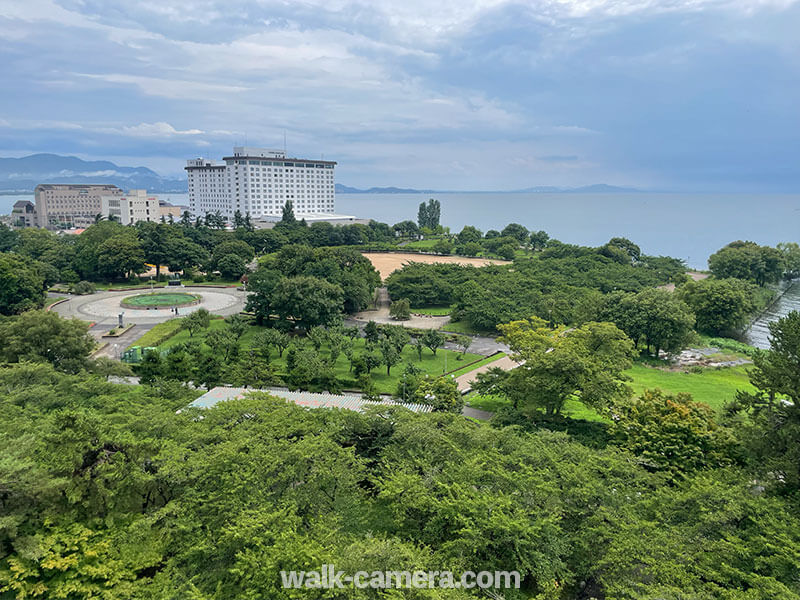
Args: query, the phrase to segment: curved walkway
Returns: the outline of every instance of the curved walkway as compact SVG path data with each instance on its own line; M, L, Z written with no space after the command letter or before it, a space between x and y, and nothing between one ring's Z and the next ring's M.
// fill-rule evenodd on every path
M65 317L72 317L98 324L107 324L113 326L117 325L118 315L122 312L124 322L139 325L153 325L170 319L176 316L170 308L149 310L122 309L120 302L123 298L140 293L147 293L147 290L135 291L106 291L84 296L70 296L67 301L52 306L51 310ZM246 298L246 292L233 288L193 287L191 288L173 288L176 290L185 291L201 297L201 302L197 305L179 308L178 316L185 315L202 308L216 314L225 316L243 311Z

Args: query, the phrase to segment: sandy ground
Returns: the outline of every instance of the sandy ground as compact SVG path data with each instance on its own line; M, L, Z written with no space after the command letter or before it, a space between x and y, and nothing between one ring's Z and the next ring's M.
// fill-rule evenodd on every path
M394 271L401 268L406 264L410 262L417 262L429 264L438 263L452 263L464 265L485 266L491 264L509 264L509 261L498 260L494 259L470 258L454 256L442 256L413 253L363 253L369 259L384 280Z
M708 278L710 274L696 271L687 271L687 275L694 281L699 281ZM659 289L664 289L668 291L675 291L675 284L670 283L659 287Z

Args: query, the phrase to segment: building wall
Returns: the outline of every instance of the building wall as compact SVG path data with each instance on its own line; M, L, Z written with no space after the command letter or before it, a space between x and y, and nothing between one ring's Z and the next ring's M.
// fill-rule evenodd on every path
M147 194L146 190L130 190L127 195L119 196L101 196L101 213L105 218L115 217L122 225L131 225L141 221L150 221L155 222L160 221L161 215L159 200L157 196Z
M19 201L15 203L11 213L11 224L15 227L33 227L37 226L38 222L34 204L28 201Z
M101 198L105 196L122 196L124 191L113 185L71 184L40 184L35 189L35 200L38 226L56 229L66 226L71 227L86 227L94 223L96 215L103 213Z
M249 213L253 218L279 216L286 201L291 199L296 214L335 213L335 162L327 161L285 157L282 151L244 147L235 147L233 156L223 158L224 166L202 159L188 161L186 169L188 174L190 211L197 216L218 210L230 219L237 209L244 215Z

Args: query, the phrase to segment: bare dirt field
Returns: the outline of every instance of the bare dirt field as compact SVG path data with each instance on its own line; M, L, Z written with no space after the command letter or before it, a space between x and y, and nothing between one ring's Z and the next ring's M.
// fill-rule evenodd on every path
M368 258L384 280L394 271L401 268L406 264L410 262L415 262L431 264L436 263L452 263L464 265L485 266L491 264L509 264L509 261L498 260L494 259L472 258L453 256L442 256L412 253L388 253L364 253L364 256Z

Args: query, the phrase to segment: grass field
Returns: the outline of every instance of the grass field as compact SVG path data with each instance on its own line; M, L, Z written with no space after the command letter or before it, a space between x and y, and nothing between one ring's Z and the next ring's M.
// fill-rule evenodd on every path
M162 293L144 294L126 297L121 302L123 306L136 307L154 307L183 306L198 302L198 297L191 294L179 292L164 292Z
M402 353L403 361L392 368L391 375L387 375L385 366L375 368L372 372L372 378L379 393L393 393L401 380L406 363L410 363L421 369L425 373L434 376L442 375L445 371L445 363L449 370L458 364L471 362L480 359L480 355L467 353L460 362L456 358L461 352L439 349L435 357L429 349L423 349L422 361L418 360L417 354L414 348L407 346ZM347 388L355 388L355 380L349 370L349 363L345 355L340 355L334 366L335 374ZM188 331L182 330L158 346L159 349L164 350L190 340ZM254 336L264 328L254 325L249 327L240 340L240 346L243 350L252 347ZM271 363L277 367L279 372L285 372L286 365L285 356L279 358L274 348L271 353ZM211 322L209 329L203 334L196 335L194 339L201 339L208 332L225 326L224 321L219 319ZM163 326L176 327L177 319L157 326L142 338L150 334L154 336L162 335L165 330L155 331ZM357 353L362 352L366 341L362 338L356 340L355 348ZM327 347L323 346L321 350L323 357L327 356ZM146 346L140 339L137 345Z

